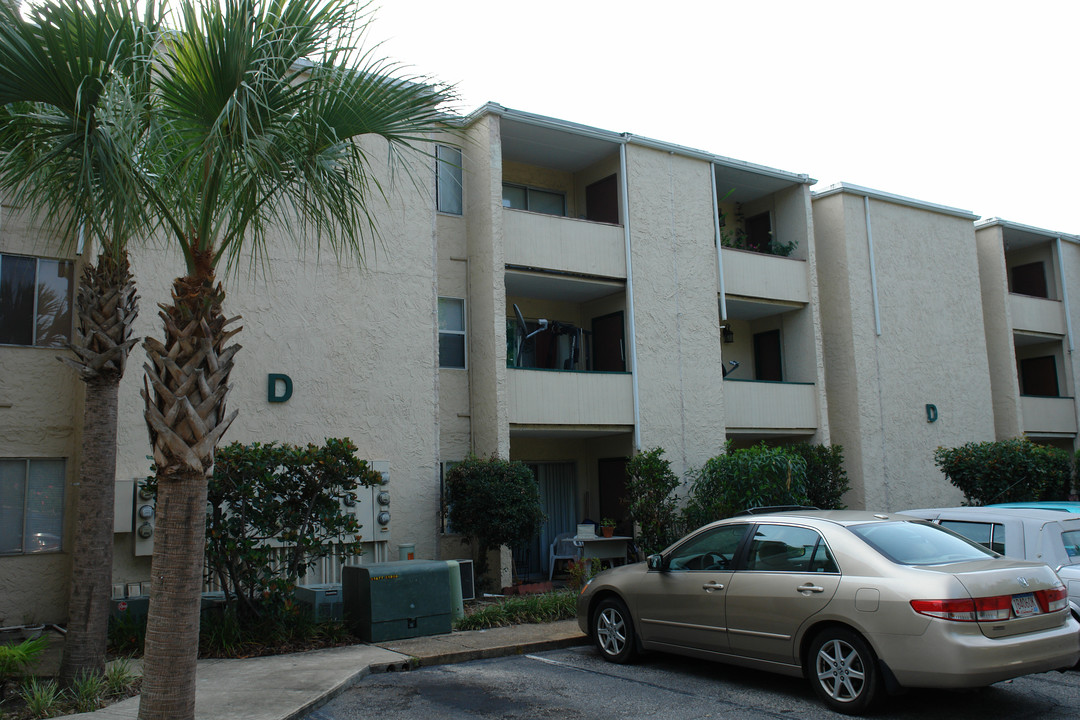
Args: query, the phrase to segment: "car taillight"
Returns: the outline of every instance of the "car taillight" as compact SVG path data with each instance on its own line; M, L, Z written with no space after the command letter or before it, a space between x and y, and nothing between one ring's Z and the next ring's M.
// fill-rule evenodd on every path
M910 600L911 607L918 613L937 618L961 622L989 622L1006 620L1010 618L1012 611L1012 596L1002 596L967 599L937 600Z
M1066 590L1062 585L1052 589L1035 591L1035 595L1040 607L1044 613L1059 611L1067 607L1068 601L1068 596Z

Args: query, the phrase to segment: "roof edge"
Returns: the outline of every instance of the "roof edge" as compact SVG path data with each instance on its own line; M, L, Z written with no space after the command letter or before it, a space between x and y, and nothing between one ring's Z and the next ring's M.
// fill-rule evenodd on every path
M976 222L975 226L977 230L993 226L999 226L1003 228L1026 232L1046 237L1048 239L1061 239L1080 244L1080 235L1064 233L1010 221L996 217L991 217Z
M977 220L980 216L972 211L924 201L909 197L881 191L850 183L841 182L830 185L819 191L811 191L812 199L818 199L841 193L847 193L858 195L896 204L948 215L973 221Z

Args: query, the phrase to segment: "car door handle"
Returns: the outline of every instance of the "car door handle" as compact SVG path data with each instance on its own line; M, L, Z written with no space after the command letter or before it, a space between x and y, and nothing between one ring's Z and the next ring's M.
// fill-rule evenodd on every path
M800 593L808 593L806 592L820 593L824 592L825 588L820 586L813 585L812 583L808 583L797 588Z
M702 587L706 592L711 592L715 590L722 590L724 587L724 585L711 580L710 582L704 584Z

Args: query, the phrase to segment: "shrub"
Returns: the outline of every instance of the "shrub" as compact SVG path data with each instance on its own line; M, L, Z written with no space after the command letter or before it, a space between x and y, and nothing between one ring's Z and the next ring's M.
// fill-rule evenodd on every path
M993 503L1068 499L1071 478L1070 454L1063 450L1034 444L1025 437L1000 441L986 442L973 442L954 448L939 447L934 454L935 463L950 481L964 493L965 502L970 505L984 505Z
M752 507L780 505L807 505L806 486L807 464L800 455L781 447L768 447L763 444L745 449L733 450L729 441L726 453L709 459L702 468L693 474L689 495L683 514L688 527L697 527Z
M626 465L627 478L626 490L630 515L636 526L636 543L641 551L647 555L659 552L676 540L680 534L674 491L679 483L678 477L672 472L669 461L663 458L664 450L659 447L637 453Z
M0 644L0 703L4 698L4 691L8 681L24 674L37 662L47 646L49 640L45 635L34 638L28 638L17 644Z
M446 496L448 520L454 531L476 545L476 574L483 577L487 571L487 554L503 545L514 547L535 538L545 518L541 505L538 484L531 470L522 462L502 459L493 455L487 459L471 456L452 468L446 475Z
M576 617L576 592L558 591L549 593L505 598L499 602L484 606L455 622L455 628L459 630L476 630L525 623L540 623L572 618Z
M292 589L309 568L332 552L342 560L360 554L362 534L355 516L347 511L343 503L360 485L369 486L380 482L379 474L355 456L356 447L349 439L328 439L324 446L255 443L247 446L235 443L217 450L213 476L209 484L206 556L208 567L226 593L227 603L238 603L241 617L262 614L290 600ZM280 543L285 545L283 560L281 554Z
M803 459L806 465L805 495L809 505L822 509L845 509L846 505L842 501L842 496L850 488L848 478L843 465L844 458L842 446L820 444L798 443L784 448L789 452L797 455Z

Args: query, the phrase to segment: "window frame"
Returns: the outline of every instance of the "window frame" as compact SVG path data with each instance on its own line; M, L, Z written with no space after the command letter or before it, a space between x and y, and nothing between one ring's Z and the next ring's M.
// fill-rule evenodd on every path
M65 457L0 457L0 461L9 462L22 462L24 468L22 482L22 506L19 517L19 550L6 550L0 547L0 557L55 554L64 552L64 530L66 522L67 482L68 463ZM27 547L27 538L32 534L41 534L48 525L29 527L31 520L31 464L37 462L57 462L61 463L59 493L56 503L59 509L58 516L58 537L55 547L34 550Z
M462 217L464 208L463 157L461 149L450 145L437 144L435 149L436 165L436 209L439 213ZM445 209L444 204L444 197L448 194L444 189L444 170L451 174L445 181L457 180L456 202L457 201L456 209ZM444 153L451 153L456 154L456 159L444 157Z
M468 351L467 328L466 299L450 296L438 296L438 303L440 307L445 300L460 303L461 315L461 330L443 329L439 321L438 334L439 338L438 347L439 356L438 360L439 369L468 370ZM442 339L444 335L449 336L460 336L462 347L462 365L445 365L442 356Z
M0 347L17 347L51 349L66 348L73 338L75 325L75 313L74 302L77 291L76 262L72 259L45 257L0 251L0 282L2 282L3 267L5 258L32 260L34 264L33 293L33 300L31 314L31 343L6 342L0 341ZM66 265L70 268L70 276L68 292L66 299L66 311L69 320L63 330L62 342L55 344L38 344L41 288L42 290L41 265L42 261L56 263L62 267Z
M507 187L524 190L526 208L514 208L504 204L506 208L548 215L554 217L568 217L568 213L567 192L510 182L503 182L501 187L506 188ZM538 210L531 209L530 192L538 192L561 197L562 203L562 214L549 213Z

